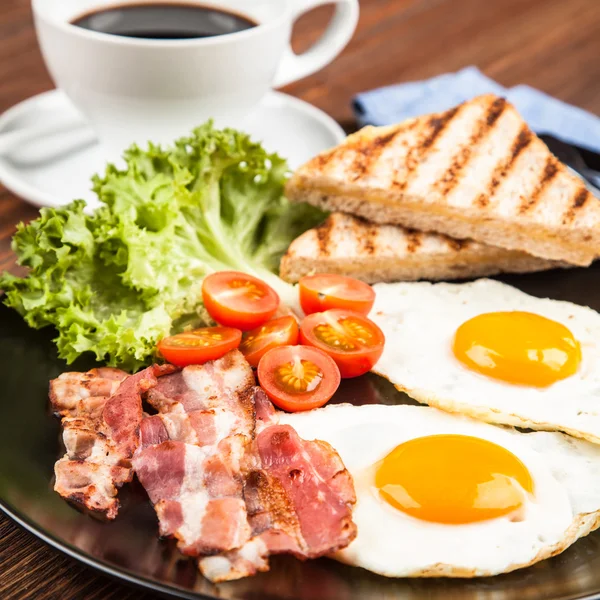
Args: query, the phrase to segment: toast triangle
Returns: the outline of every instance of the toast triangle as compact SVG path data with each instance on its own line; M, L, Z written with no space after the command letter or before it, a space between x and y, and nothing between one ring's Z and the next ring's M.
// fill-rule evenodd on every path
M289 282L297 282L302 276L317 273L332 273L352 276L368 283L400 281L458 279L487 276L502 273L521 273L551 269L563 264L531 256L525 253L489 246L469 240L459 241L439 234L423 233L397 226L373 224L352 216L333 212L323 224L304 233L291 244L280 265L280 275Z

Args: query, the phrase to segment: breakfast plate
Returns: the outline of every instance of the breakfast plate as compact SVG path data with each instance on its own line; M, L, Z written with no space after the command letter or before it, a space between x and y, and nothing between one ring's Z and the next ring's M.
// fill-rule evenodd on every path
M0 116L0 136L18 134L31 128L39 129L43 136L39 139L33 135L27 140L0 154L0 182L12 192L37 206L58 206L66 204L74 198L83 198L93 207L96 201L90 185L91 176L102 171L108 157L84 120L61 91L53 90L31 98L13 107ZM246 119L242 128L270 150L286 157L291 168L295 168L324 149L334 146L344 139L345 134L341 127L324 112L306 102L279 92L269 92L258 107Z
M88 565L131 583L176 597L246 599L264 598L294 600L372 599L393 598L414 600L459 597L463 600L579 599L600 597L600 533L596 532L581 540L561 555L523 570L491 578L463 580L435 579L388 579L326 559L302 562L289 557L274 557L271 572L238 581L215 585L202 578L192 561L181 556L172 542L157 539L156 516L142 488L138 484L122 489L121 498L123 507L117 519L110 523L95 520L66 504L52 489L52 465L59 455L59 421L47 411L47 381L67 369L65 363L57 358L50 331L31 331L16 313L3 306L0 311L0 358L3 366L1 398L4 412L0 425L0 505L6 513L41 539ZM535 296L566 300L600 309L600 296L595 285L600 266L587 269L557 270L533 275L508 276L501 279ZM382 404L413 403L383 379L371 374L344 382L332 401L358 404ZM79 361L68 368L81 370L91 365Z
M600 524L600 457L596 375L599 356L600 298L594 288L600 252L598 200L551 155L503 99L487 96L419 122L428 136L412 139L418 170L408 156L404 183L389 159L400 165L410 143L397 133L367 131L312 159L289 178L288 164L240 131L216 129L210 121L166 148L133 149L124 155L124 168L109 168L93 182L102 208L90 214L83 201L42 212L40 218L18 228L12 244L27 277L0 274L5 302L41 333L28 331L15 314L0 308L0 333L5 415L0 427L0 503L8 514L44 540L98 569L166 594L208 598L475 598L597 598L600 593L600 537L588 534ZM483 243L440 235L450 219L437 220L436 233L327 216L312 205L348 200L318 173L336 174L341 186L372 184L374 173L387 178L387 193L433 176L425 156L432 140L460 109L477 126L476 114L489 110L488 125L504 112L513 130L498 128L500 148L545 166L536 183L520 160L510 173L500 153L489 167L505 180L490 192L498 197L489 209L479 169L469 167L457 178L456 157L448 164L455 191L470 192L489 224L505 206L513 209L513 229L497 223L513 240L498 248L471 212L464 216ZM545 222L552 245L532 226L526 240L514 234L537 202L553 205L554 224ZM407 278L443 280L539 271L463 284L405 282ZM380 220L381 194L350 207ZM456 147L452 125L444 135L448 156ZM417 220L425 202L418 202L405 217ZM385 264L412 269L406 274L381 270ZM360 280L346 276L358 258ZM523 190L517 206L509 184ZM105 367L88 370L92 354ZM396 388L430 407L416 406ZM398 211L407 202L394 202L385 208ZM436 174L429 188L440 189Z

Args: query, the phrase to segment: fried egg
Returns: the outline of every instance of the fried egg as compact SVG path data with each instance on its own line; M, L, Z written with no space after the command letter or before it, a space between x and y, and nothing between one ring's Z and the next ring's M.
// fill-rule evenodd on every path
M373 369L417 401L451 412L460 413L489 422L542 430L557 430L600 444L600 314L589 308L566 302L532 297L508 285L492 280L483 279L467 284L400 283L375 285L376 301L370 316L384 332L386 339L383 355Z
M303 438L325 440L338 452L354 481L357 499L353 515L358 532L354 541L332 558L390 577L469 577L494 575L530 565L560 552L600 525L600 447L559 433L541 432L521 433L511 428L498 427L428 407L401 405L334 405L307 412L281 415L281 422L291 424Z

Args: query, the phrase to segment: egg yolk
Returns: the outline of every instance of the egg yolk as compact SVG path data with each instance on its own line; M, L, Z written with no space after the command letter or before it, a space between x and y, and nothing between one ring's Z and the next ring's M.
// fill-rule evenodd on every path
M392 506L414 517L427 521L448 524L465 524L500 517L512 513L521 507L526 497L526 492L533 493L533 481L525 465L513 454L505 448L489 441L475 437L453 434L420 437L400 444L376 466L375 485L383 499Z
M469 368L490 377L511 383L539 387L546 387L575 373L581 361L581 349L579 343L568 328L559 323L536 314L518 311L496 312L481 314L463 323L456 332L453 345L453 350L456 358Z

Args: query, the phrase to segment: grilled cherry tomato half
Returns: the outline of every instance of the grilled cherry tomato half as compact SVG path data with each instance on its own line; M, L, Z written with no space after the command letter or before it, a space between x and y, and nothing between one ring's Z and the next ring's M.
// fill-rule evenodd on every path
M211 317L221 325L238 328L244 331L251 330L263 324L273 316L279 305L279 298L275 291L260 279L244 273L232 271L222 271L211 274L204 279L202 293L204 304Z
M259 327L243 334L241 343L239 348L251 366L256 368L263 355L269 350L278 346L295 345L298 343L298 339L299 331L297 322L295 318L291 316L285 316L271 320Z
M303 311L307 314L333 309L343 309L352 310L366 316L372 308L375 298L375 293L370 285L350 277L333 274L318 274L302 277L299 282L300 300Z
M278 407L289 412L295 412L309 410L323 406L334 394L340 383L340 372L334 361L325 353L319 349L306 346L284 346L270 349L262 358L259 363L257 372L259 383L273 403Z
M300 339L302 344L313 346L326 352L336 363L343 378L357 377L369 371L379 359L382 354L385 340L383 332L374 322L362 315L352 311L340 309L335 309L309 315L301 322Z
M207 327L193 330L162 339L158 344L158 349L161 355L171 364L182 367L194 364L202 364L208 361L220 358L233 349L238 347L241 341L242 332L238 329L223 327Z

